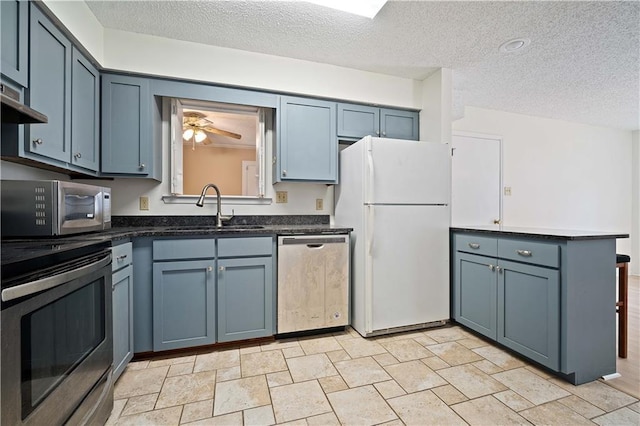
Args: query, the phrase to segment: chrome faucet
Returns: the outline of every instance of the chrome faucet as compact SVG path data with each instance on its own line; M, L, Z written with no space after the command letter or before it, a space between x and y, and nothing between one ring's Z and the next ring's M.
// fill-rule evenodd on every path
M196 206L200 207L204 206L205 197L206 193L209 188L213 188L216 193L217 206L216 221L216 227L222 227L222 221L231 219L234 215L223 216L221 212L221 194L219 189L214 183L209 183L203 187L201 194L199 198L196 203Z

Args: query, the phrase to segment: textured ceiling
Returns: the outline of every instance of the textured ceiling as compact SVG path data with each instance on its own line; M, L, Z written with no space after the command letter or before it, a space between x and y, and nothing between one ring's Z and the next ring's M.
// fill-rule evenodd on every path
M324 63L421 80L441 66L453 69L454 99L454 116L461 116L463 106L473 106L630 130L639 129L640 53L640 1L574 2L521 1L509 2L415 1L389 0L373 21L299 1L97 1L88 0L87 4L104 27L208 44ZM498 48L503 42L519 37L532 39L529 48L520 53L502 54Z

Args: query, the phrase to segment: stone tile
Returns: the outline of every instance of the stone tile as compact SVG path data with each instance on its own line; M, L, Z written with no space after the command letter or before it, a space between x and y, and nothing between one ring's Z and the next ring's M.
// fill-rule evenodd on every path
M242 347L238 350L240 350L240 355L245 354L252 353L261 352L261 349L259 345L255 345L257 346L252 346Z
M250 409L244 410L243 414L244 420L244 425L251 426L267 426L275 424L275 420L271 404L266 406L258 407Z
M308 426L341 426L335 414L332 412L316 416L310 417L306 419Z
M361 337L359 333L351 327L347 327L344 331L340 331L331 334L337 339L335 340L342 340L354 338L359 338Z
M327 399L317 380L313 380L305 382L270 388L271 398L276 420L279 423L287 422L330 412L332 411Z
M452 405L461 402L466 401L468 398L455 388L451 385L446 385L431 389L431 391L441 399L444 403L448 405Z
M265 376L256 376L216 384L214 404L214 416L216 416L233 412L270 404L269 390L267 384Z
M406 392L411 393L447 384L446 381L423 363L419 361L409 361L409 362L386 366L386 370Z
M190 363L186 363L174 364L170 365L169 371L168 372L167 377L171 377L179 375L190 374L194 373L193 372L193 368L194 364L195 363L191 362Z
M322 388L325 393L329 393L338 391L348 389L347 385L344 381L341 376L337 375L335 376L319 378L318 380Z
M240 353L239 349L235 349L226 351L212 352L207 354L197 355L194 367L194 372L207 371L226 368L235 367L240 365Z
M216 370L216 381L219 382L238 379L241 378L241 370L239 365L234 367L225 368Z
M594 423L572 410L556 401L552 401L532 408L521 411L520 414L534 424L557 425L591 425Z
M640 413L632 410L626 407L625 407L595 418L593 420L596 424L604 426L605 425L617 426L620 425L640 425Z
M266 375L267 379L268 386L271 387L279 386L293 383L293 381L289 372L290 371L281 371L283 372L270 373Z
M382 423L396 419L397 417L391 408L371 385L365 386L332 393L327 395L341 424L346 425L372 425Z
M138 370L147 368L150 362L149 360L145 360L141 361L137 361L131 362L127 365L126 369L129 370Z
M478 369L472 365L467 364L465 365L451 367L446 369L438 370L438 374L464 394L467 398L472 399L502 391L507 389L504 385Z
M113 404L113 408L110 415L105 424L105 426L110 426L114 425L119 417L125 406L127 402L127 399L118 399L120 400L115 400Z
M383 382L375 383L374 386L382 396L385 399L393 398L403 395L407 393L393 380Z
M280 423L278 423L278 426L308 426L308 423L306 419L299 419L290 422Z
M286 358L290 358L297 357L305 355L305 354L304 350L300 347L292 347L290 348L286 348L282 349L283 356Z
M463 330L459 327L445 327L443 328L439 328L427 331L424 334L428 337L440 343L448 342L465 339L473 336L469 333Z
M287 370L287 365L281 351L277 350L271 350L266 352L245 354L241 355L241 367L242 377L255 376L274 372Z
M636 402L636 403L630 405L627 407L634 411L640 413L640 402Z
M426 423L437 425L467 425L460 417L431 391L428 390L400 397L389 399L388 402L401 419L407 425L416 425L420 426Z
M317 354L304 356L288 359L286 362L294 382L298 382L325 377L337 375L338 373L328 357L323 353L319 353Z
M599 381L594 381L589 383L578 386L574 386L570 389L572 393L589 402L599 408L607 412L613 411L617 409L635 402L638 400Z
M207 399L209 400L200 401L192 403L185 404L183 410L181 419L181 423L187 423L196 421L204 419L210 419L213 414L213 399Z
M517 368L519 369L509 370L491 376L505 385L534 404L539 405L554 400L565 397L571 394L563 389L540 377L524 368Z
M128 399L126 404L124 408L121 413L122 416L137 414L144 412L153 410L155 406L159 393L155 393L151 394L132 397Z
M234 413L223 415L188 423L191 426L218 426L243 425L243 417L242 412L234 412Z
M503 403L510 408L515 411L519 411L530 408L535 406L531 402L511 390L507 390L505 391L493 394L494 397Z
M437 356L433 356L431 357L422 359L421 361L426 365L433 370L437 370L449 367L451 367L450 365L438 357Z
M474 349L479 347L488 346L490 345L490 343L486 341L476 337L470 337L456 341L458 343L469 349Z
M384 348L400 362L404 362L429 357L433 355L430 351L420 344L411 339L405 339L403 340L397 340L380 343Z
M119 399L159 392L169 369L169 365L155 368L149 368L141 370L136 370L128 371L120 377L115 386L114 391L114 399Z
M298 340L294 338L286 339L277 340L273 342L262 344L260 346L262 351L280 350L285 348L300 347Z
M405 424L400 420L398 419L387 422L379 424L378 426L405 426Z
M473 349L475 353L490 361L505 370L517 368L525 366L525 363L517 358L498 348L493 346L486 346L482 347Z
M375 355L374 354L373 359L379 364L384 367L385 366L399 363L399 361L392 355L388 353L383 354Z
M472 363L472 365L473 365L482 371L489 375L504 371L503 368L500 367L490 361L483 359L484 360Z
M366 340L362 338L354 338L352 339L340 340L339 342L341 346L345 349L351 358L356 358L370 356L374 355L387 353L386 349L378 343L374 341Z
M554 377L553 375L543 370L530 365L526 365L525 368L530 371L539 376L545 379L548 379Z
M189 356L185 356L168 358L155 360L150 361L147 368L153 368L157 367L170 365L174 364L193 363L196 357L194 354Z
M168 377L165 381L156 404L156 408L161 408L184 404L213 398L215 386L215 376L214 372L206 371L187 375Z
M606 413L597 407L582 399L574 395L572 395L567 397L559 399L558 402L566 406L586 418L592 418Z
M529 425L528 421L493 397L491 395L453 405L451 408L468 423L471 425Z
M424 346L435 345L433 344L438 344L439 342L429 337L424 333L422 333L422 336L414 337L413 340L420 344Z
M176 406L142 413L129 416L120 417L116 423L119 426L149 426L172 425L177 425L179 424L182 411L182 406Z
M331 351L326 353L326 354L333 363L337 362L351 359L350 355L343 349L339 349L341 350Z
M383 368L371 357L365 357L345 361L341 361L334 364L349 387L355 387L391 379L391 378Z
M306 354L309 355L334 351L341 350L342 348L334 336L325 336L327 337L322 337L302 339L299 340L299 344Z
M482 357L456 342L448 342L429 346L428 349L440 358L452 366L459 365L482 360Z

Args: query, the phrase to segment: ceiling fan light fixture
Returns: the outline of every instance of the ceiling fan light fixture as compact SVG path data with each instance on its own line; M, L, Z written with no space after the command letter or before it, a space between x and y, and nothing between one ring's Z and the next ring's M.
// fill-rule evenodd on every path
M528 47L531 42L531 40L527 38L516 38L518 39L513 39L506 42L501 45L499 49L501 53L512 53L517 51L521 51Z
M196 143L200 143L204 141L207 137L205 133L201 130L196 130L195 133L195 141Z
M388 0L351 0L347 1L343 0L307 0L308 2L322 6L361 16L368 18L373 19L385 4Z
M183 133L183 139L185 140L189 140L193 137L194 131L195 130L188 128L190 129L186 129Z

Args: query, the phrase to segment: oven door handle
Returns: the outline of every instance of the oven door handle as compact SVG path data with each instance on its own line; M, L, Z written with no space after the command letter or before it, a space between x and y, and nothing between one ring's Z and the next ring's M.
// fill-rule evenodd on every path
M5 302L34 294L44 290L50 289L75 279L84 275L89 274L107 265L111 262L111 255L109 252L105 257L97 261L79 268L59 274L12 287L2 290L1 297L2 301Z

